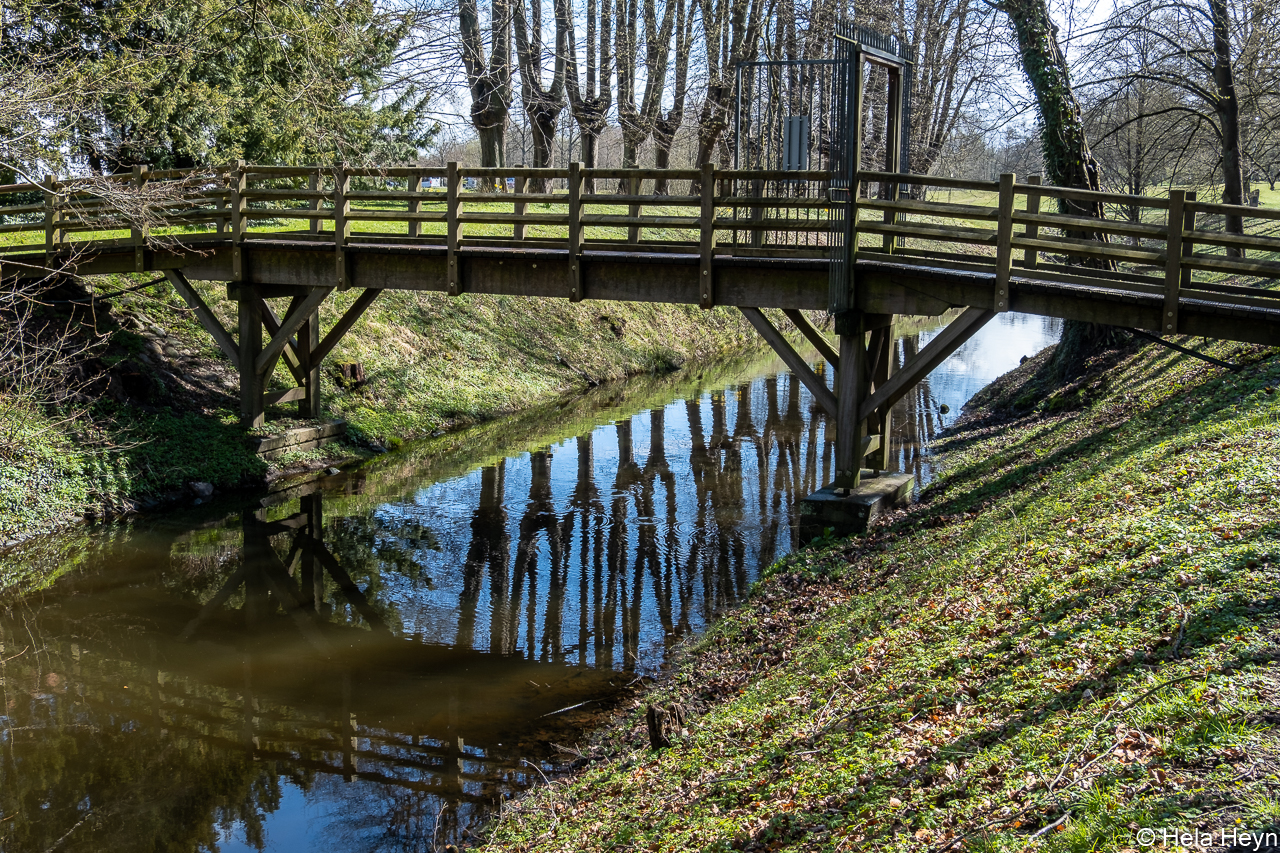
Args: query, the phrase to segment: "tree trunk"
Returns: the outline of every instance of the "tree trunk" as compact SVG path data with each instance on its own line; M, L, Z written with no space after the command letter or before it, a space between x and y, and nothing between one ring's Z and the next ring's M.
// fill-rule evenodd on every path
M1013 26L1024 72L1035 95L1041 119L1041 140L1047 175L1052 185L1096 191L1100 189L1099 171L1086 137L1080 108L1074 96L1066 60L1056 40L1056 28L1052 23L1044 0L1004 0L1001 7ZM1100 346L1115 341L1114 331L1109 327L1081 321L1067 321L1053 358L1046 368L1059 379L1075 375L1081 370L1088 355ZM1061 213L1102 219L1102 203L1064 199L1059 201ZM1067 237L1105 241L1105 235L1096 231L1068 230ZM1068 263L1097 267L1111 267L1108 262L1068 256Z
M1216 97L1213 106L1218 118L1222 139L1223 203L1237 205L1246 204L1241 156L1240 121L1240 108L1234 80L1230 40L1229 15L1225 0L1207 0L1212 24L1214 55L1213 77ZM1242 235L1244 231L1242 216L1225 216L1225 230L1229 233ZM1241 257L1244 251L1230 246L1227 250L1228 256Z

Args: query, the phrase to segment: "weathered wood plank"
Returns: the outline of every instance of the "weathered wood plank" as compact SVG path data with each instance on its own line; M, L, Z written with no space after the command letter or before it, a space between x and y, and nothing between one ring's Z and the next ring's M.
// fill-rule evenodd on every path
M1012 263L1013 211L1015 174L1005 173L999 177L999 195L996 248L996 277L993 309L999 312L1005 311L1010 301L1009 296L1010 278Z

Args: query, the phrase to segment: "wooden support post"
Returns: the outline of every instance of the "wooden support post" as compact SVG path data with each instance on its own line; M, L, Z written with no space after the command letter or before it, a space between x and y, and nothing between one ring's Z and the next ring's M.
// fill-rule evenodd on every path
M513 231L512 236L514 241L523 241L526 237L526 225L522 220L526 212L526 202L518 198L527 191L527 176L522 172L515 177L514 193L518 196L513 205L513 213L517 220L512 227ZM520 164L519 169L524 169L524 164Z
M1038 214L1040 210L1041 193L1033 191L1027 191L1026 212L1030 214ZM1035 269L1038 265L1039 250L1034 248L1028 248L1024 250L1023 265L1025 269ZM1037 240L1039 227L1036 223L1027 223L1024 230L1024 236L1028 239ZM1043 178L1039 175L1032 175L1027 178L1027 183L1033 186L1040 186Z
M308 176L308 190L312 193L319 193L321 185L321 176L320 171L318 168L315 172ZM309 220L309 226L308 231L312 234L319 234L320 230L320 222L319 217L313 215ZM308 208L314 213L318 213L321 208L321 199L317 196L313 196L309 202Z
M51 268L56 254L59 250L64 238L64 234L60 226L63 218L62 204L57 192L58 188L56 177L47 174L43 183L44 197L44 213L46 266Z
M715 169L712 163L704 163L701 169L700 184L699 251L700 271L699 281L701 293L700 308L709 309L715 306L715 284L712 263L715 240L715 190L714 183Z
M864 418L860 416L860 409L867 392L865 332L861 312L849 311L837 317L837 329L840 335L840 369L837 373L835 463L835 476L832 484L838 488L857 488L860 483L865 433Z
M1194 251L1194 242L1188 233L1184 233L1182 244L1182 257L1188 260L1192 258ZM1184 232L1191 232L1195 230L1195 211L1184 207L1184 221L1183 226ZM1181 286L1186 289L1192 285L1194 271L1190 266L1184 265L1182 269ZM1195 190L1190 190L1185 192L1185 202L1192 202L1196 200L1197 194Z
M140 209L144 218L139 222L131 223L131 241L134 248L134 272L146 272L146 243L150 233L149 226L145 218L151 214L143 204ZM134 165L132 169L132 182L135 190L141 198L142 191L148 180L149 166L145 165Z
M215 217L215 233L221 235L229 233L228 200L220 194L215 201L215 209L217 213Z
M409 176L407 183L407 191L416 194L420 194L422 186L422 177L419 173ZM408 225L408 237L417 238L421 232L421 222L415 218L410 218ZM408 210L411 216L422 213L422 202L419 198L408 202Z
M245 266L244 249L246 200L243 195L247 188L247 174L244 160L238 160L233 163L229 173L230 205L230 222L232 245L232 280L238 282L245 280Z
M869 395L887 382L893 372L894 342L893 324L875 329L872 333L869 355L872 364L871 385L868 390ZM867 464L877 475L888 468L888 456L892 424L891 406L883 406L869 419L872 432L879 436L879 445L867 455Z
M295 301L290 310L281 321L278 329L257 356L254 366L258 374L265 378L269 376L276 359L303 323L315 312L332 291L332 288L314 288L305 298Z
M1010 284L1012 260L1012 235L1015 174L1005 173L999 177L999 190L996 259L996 277L994 299L994 309L998 312L1007 311L1010 303Z
M350 203L347 196L350 191L350 176L345 167L341 166L335 171L334 210L334 217L336 280L339 289L345 289L350 286L350 266L348 261L347 244L350 233L350 225L348 217L350 210Z
M855 269L859 246L858 224L861 187L864 90L864 65L862 49L859 45L852 52L853 78L852 82L853 94L850 141L852 160L850 164L850 201L847 213L849 221L846 225L846 231L849 285L848 308L857 304L855 290Z
M628 176L628 194L635 198L640 194L642 183L639 175L634 173ZM628 243L635 244L639 242L642 236L640 226L632 224L628 226ZM633 219L640 216L642 208L639 204L633 203L628 206L628 216Z
M304 379L305 397L299 401L299 417L304 419L321 417L322 397L320 362L312 356L320 342L319 310L318 309L305 320L298 334L298 355Z
M838 353L822 331L815 326L800 309L784 309L783 313L811 343L827 363L835 370L839 370Z
M569 299L575 302L580 301L584 296L581 269L582 224L582 206L581 202L582 178L581 171L583 165L579 162L574 162L569 164L568 193L568 245L570 280Z
M1175 335L1178 327L1179 293L1182 274L1183 238L1185 190L1171 189L1169 193L1169 205L1167 223L1166 261L1164 280L1164 297L1161 318L1155 329L1159 333Z
M256 368L262 349L262 318L256 295L251 285L245 285L240 290L240 299L238 305L239 327L239 368L241 415L243 425L248 428L256 428L264 423L264 377Z
M761 336L771 346L806 387L830 417L836 417L837 409L837 400L825 383L812 371L807 363L790 345L782 334L770 322L759 308L741 306L740 310Z
M459 207L460 203L460 176L457 162L448 162L447 167L446 185L447 221L447 278L448 294L456 296L461 292L460 279L460 271L458 265L457 251L460 241Z

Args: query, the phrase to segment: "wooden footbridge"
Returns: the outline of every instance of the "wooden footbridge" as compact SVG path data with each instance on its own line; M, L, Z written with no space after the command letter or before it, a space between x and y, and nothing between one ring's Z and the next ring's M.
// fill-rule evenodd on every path
M1162 335L1188 335L1280 345L1280 290L1269 289L1280 275L1280 211L1209 203L1176 188L1161 196L1130 196L1056 188L1006 175L991 183L858 169L852 182L829 170L656 170L403 167L372 169L235 165L214 172L136 170L108 181L132 181L150 198L148 215L121 230L121 213L97 183L49 179L45 184L0 186L0 229L10 241L0 254L0 275L9 280L50 274L162 273L239 371L242 415L249 426L261 423L266 405L297 401L304 416L319 415L321 362L381 292L396 289L590 300L642 301L739 308L837 422L836 486L856 487L863 465L880 470L891 405L997 313L1012 311L1127 327ZM936 315L956 307L964 313L895 374L889 356L894 315ZM761 309L780 309L837 371L834 391L809 366ZM238 334L226 329L189 282L222 280L238 306ZM341 316L320 320L326 301L340 289L360 292ZM804 311L834 313L838 347L816 328ZM282 359L296 386L268 394L267 382ZM1101 205L1112 218L1096 219L1063 213L1070 205ZM1226 233L1221 223L1242 216L1246 233Z

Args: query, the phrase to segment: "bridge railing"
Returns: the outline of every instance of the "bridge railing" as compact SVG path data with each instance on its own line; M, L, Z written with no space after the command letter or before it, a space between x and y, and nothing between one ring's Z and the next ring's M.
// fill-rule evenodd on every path
M151 171L142 166L125 175L0 186L0 252L68 255L113 246L134 246L141 270L144 250L165 244L288 239L332 243L338 252L370 242L441 247L448 251L515 245L569 250L658 251L697 254L708 269L715 256L827 257L836 203L825 171L588 169L576 164L552 169L440 167L341 168L235 165L219 170ZM858 259L989 272L998 277L994 309L1004 309L1017 280L1085 284L1136 293L1271 305L1278 296L1266 288L1280 276L1280 210L1202 202L1189 190L1146 196L1064 189L1007 176L989 182L863 171L854 198ZM1070 213L1071 209L1100 209L1103 219ZM1231 234L1223 225L1233 219L1242 225Z

